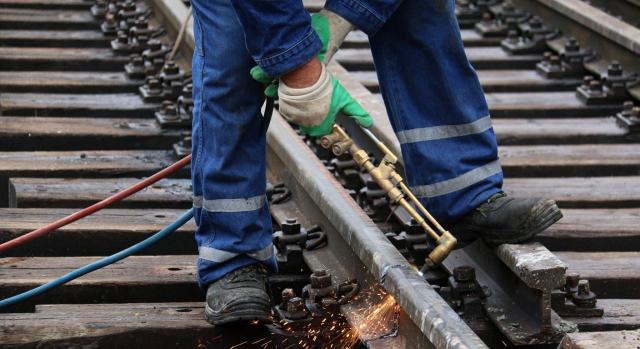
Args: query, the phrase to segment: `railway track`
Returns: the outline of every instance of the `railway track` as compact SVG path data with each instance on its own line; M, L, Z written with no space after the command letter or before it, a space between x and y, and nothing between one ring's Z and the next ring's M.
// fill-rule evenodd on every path
M202 318L202 293L195 281L194 225L190 224L141 254L79 279L0 314L0 347L138 346L261 347L351 347L396 348L413 347L464 348L527 346L585 348L585 339L604 347L637 347L640 324L640 160L637 112L626 101L638 104L640 93L634 72L640 72L640 44L630 22L630 31L615 32L617 21L595 7L580 2L516 1L514 6L498 1L459 2L458 11L464 45L485 90L499 142L506 189L515 195L542 195L556 198L566 217L536 238L537 244L490 249L478 243L453 253L440 268L421 268L428 245L402 210L390 207L379 187L347 157L335 157L312 140L300 136L276 114L270 128L268 153L271 209L275 231L321 230L308 237L326 236L326 246L304 250L300 241L278 246L281 272L269 279L277 304L285 287L301 296L304 285L327 282L321 270L329 270L333 284L358 285L361 294L308 321L251 330L210 328ZM6 241L103 198L174 162L188 147L188 74L177 79L179 87L167 99L174 102L182 95L180 117L156 116L164 98L153 95L145 101L138 92L145 74L136 75L140 60L131 58L102 14L102 3L82 0L0 0L0 241ZM192 205L189 174L186 169L119 204L0 257L0 299L27 290L102 256L111 254L154 233ZM376 120L373 132L399 154L398 140L388 124L365 34L351 33L330 68ZM152 0L118 4L118 10L132 11L130 24L142 33L137 41L165 54L188 10L180 1ZM148 60L147 68L188 73L193 40L190 30L175 63ZM380 159L380 154L357 129L345 124L354 138ZM373 309L382 309L383 317L366 320ZM311 11L321 8L320 1L305 1ZM586 287L598 295L595 309L592 298ZM622 62L622 73L612 63L613 59ZM567 297L580 286L580 297ZM120 52L111 49L114 38ZM391 295L399 305L387 301Z

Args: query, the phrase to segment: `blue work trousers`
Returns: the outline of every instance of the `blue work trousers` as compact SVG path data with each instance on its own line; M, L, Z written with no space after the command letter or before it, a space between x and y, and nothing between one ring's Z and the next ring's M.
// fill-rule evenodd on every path
M278 76L306 62L317 53L321 45L300 0L264 1L224 0L193 0L195 47L193 61L194 106L192 171L197 241L199 248L198 274L200 283L206 285L235 269L253 263L263 263L272 270L276 268L271 241L271 221L265 197L265 180L266 126L261 115L262 87L250 78L249 71L257 63L271 76ZM369 35L375 65L388 114L401 145L408 183L435 217L445 224L452 223L502 189L502 173L497 154L497 146L487 106L479 81L464 52L452 0L328 0L325 7L347 19Z

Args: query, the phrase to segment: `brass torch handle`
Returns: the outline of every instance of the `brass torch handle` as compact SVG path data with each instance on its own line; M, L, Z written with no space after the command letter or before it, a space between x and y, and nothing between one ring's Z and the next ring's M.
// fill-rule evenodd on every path
M403 191L409 198L418 208L425 216L430 222L441 234L446 231L437 221L426 209L415 196L404 182L399 182L400 186Z
M398 200L398 204L402 206L417 223L435 240L437 241L440 237L426 222L424 219L407 200L403 198L404 199Z
M441 263L456 245L456 238L445 230L420 202L405 183L403 179L395 169L394 165L397 161L397 157L368 129L362 128L363 132L370 138L383 153L384 157L378 166L373 165L366 151L359 147L340 126L334 124L332 133L321 138L320 143L325 148L331 148L335 155L340 155L348 151L359 166L365 169L375 181L387 194L391 201L403 207L407 212L437 244L428 257L434 263Z

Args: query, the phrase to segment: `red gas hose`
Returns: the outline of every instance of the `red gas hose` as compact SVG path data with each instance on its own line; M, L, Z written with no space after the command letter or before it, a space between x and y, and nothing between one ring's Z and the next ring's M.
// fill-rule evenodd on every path
M191 155L188 155L170 166L137 183L130 187L88 207L28 233L8 241L0 244L0 254L20 245L37 238L80 219L96 212L114 203L122 200L139 191L172 174L187 165L191 160Z

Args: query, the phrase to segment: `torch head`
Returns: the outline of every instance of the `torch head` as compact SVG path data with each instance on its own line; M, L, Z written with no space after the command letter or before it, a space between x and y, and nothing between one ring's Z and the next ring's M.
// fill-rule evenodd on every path
M432 251L427 258L435 264L440 264L456 246L457 240L452 234L445 230L437 241L437 246Z

